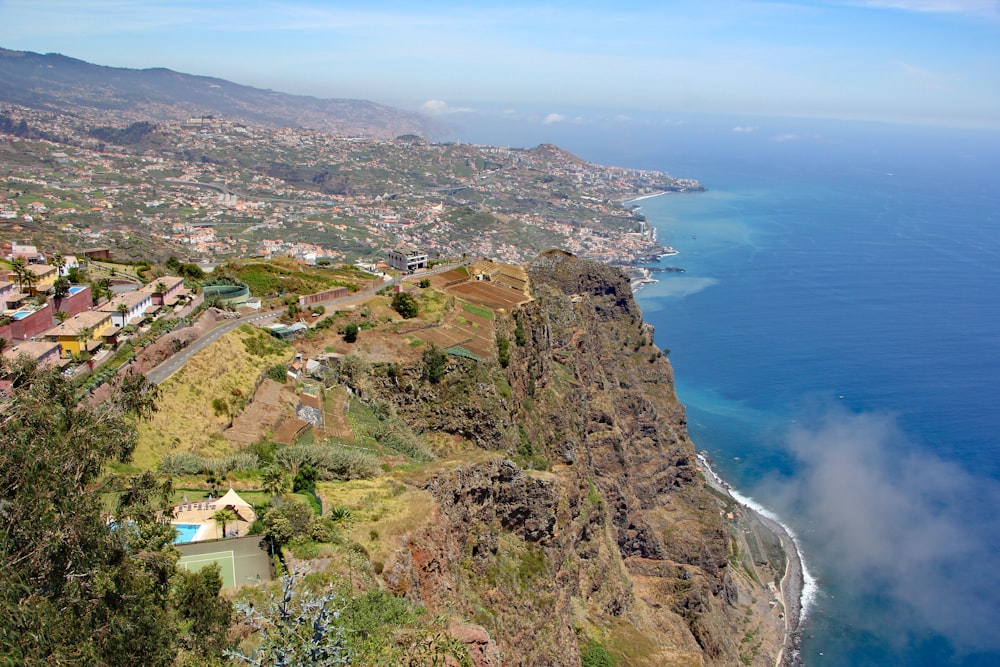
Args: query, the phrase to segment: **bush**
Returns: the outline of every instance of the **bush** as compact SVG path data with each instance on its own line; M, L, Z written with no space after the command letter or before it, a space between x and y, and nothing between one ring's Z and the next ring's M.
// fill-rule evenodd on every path
M164 456L158 467L159 471L170 476L198 475L205 469L205 462L203 458L192 453L186 452L180 452Z
M405 319L416 317L419 311L419 307L415 298L410 294L403 292L399 292L394 295L390 306L399 313Z
M510 353L509 351L510 347L509 340L505 337L499 335L497 339L498 353L498 360L502 368L508 368L510 357Z
M607 650L600 644L590 639L585 649L581 654L581 667L615 667L615 660Z
M312 465L318 472L318 478L322 480L343 480L369 478L378 473L380 460L375 456L362 451L327 445L294 445L278 451L275 455L275 463L285 469L290 471L304 464Z
M226 471L244 471L256 469L260 467L260 459L256 452L250 451L242 451L231 454L223 459L223 466Z
M430 348L423 353L422 357L424 364L424 368L422 374L422 378L433 384L438 383L444 376L447 370L447 354L432 344Z
M283 364L278 364L271 367L267 370L267 377L275 381L283 384L287 382L287 366Z
M348 343L353 343L357 341L359 329L358 324L351 322L345 326L343 336L344 341Z
M380 445L394 449L419 462L428 462L434 459L433 454L426 450L419 438L405 422L398 418L391 418L380 422L372 428L370 434Z

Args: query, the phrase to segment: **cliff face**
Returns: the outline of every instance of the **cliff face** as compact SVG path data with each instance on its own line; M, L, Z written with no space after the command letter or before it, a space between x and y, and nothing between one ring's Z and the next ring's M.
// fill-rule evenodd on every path
M597 642L628 665L774 665L784 626L764 584L729 565L734 556L721 500L706 487L687 436L684 408L676 401L670 364L652 342L652 331L644 324L627 280L619 271L553 250L540 256L529 269L534 299L497 323L497 338L509 341L509 360L499 380L468 362L454 361L443 383L401 391L396 384L376 382L366 389L415 423L454 433L496 454L440 470L420 481L436 500L434 521L410 536L385 567L382 577L393 590L421 599L433 610L449 610L485 629L500 653L479 656L479 664L530 665L580 665L581 651Z

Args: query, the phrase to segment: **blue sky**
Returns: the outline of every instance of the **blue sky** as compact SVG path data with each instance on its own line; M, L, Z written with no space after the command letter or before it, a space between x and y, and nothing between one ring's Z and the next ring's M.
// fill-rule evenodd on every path
M0 47L41 52L55 52L104 65L141 68L161 66L188 73L216 76L248 85L322 97L357 97L440 114L481 107L543 110L555 121L582 107L625 108L661 113L700 112L869 119L1000 127L1000 0L890 0L650 2L545 1L467 2L424 0L416 2L285 0L154 1L150 0L0 0Z

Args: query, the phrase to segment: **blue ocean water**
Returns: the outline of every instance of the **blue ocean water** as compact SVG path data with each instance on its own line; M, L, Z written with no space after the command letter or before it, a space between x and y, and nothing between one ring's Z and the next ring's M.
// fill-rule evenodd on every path
M625 123L608 116L570 126L493 126L473 136L477 141L521 145L552 141L594 162L660 170L702 180L708 192L657 197L638 202L663 241L681 252L660 262L686 272L658 274L659 282L639 291L638 299L661 347L670 348L680 397L687 407L691 434L698 446L708 451L721 475L793 527L819 587L805 620L802 656L808 665L1000 665L1000 316L1000 132L776 119L693 118Z

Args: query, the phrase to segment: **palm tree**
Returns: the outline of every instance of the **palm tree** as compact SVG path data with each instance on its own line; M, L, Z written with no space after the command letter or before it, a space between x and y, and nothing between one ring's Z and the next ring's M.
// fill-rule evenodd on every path
M285 471L276 466L269 466L262 471L262 485L265 492L272 496L283 496L289 491L289 479Z
M18 290L23 292L23 286L25 282L27 273L28 273L26 260L22 257L15 257L11 262L11 267L18 285Z
M9 342L9 340L5 338L1 337L0 338L0 355L2 355L2 353L6 348Z
M116 306L116 311L121 318L121 328L125 328L127 321L127 317L129 310L128 306L124 303L119 303L117 307Z
M226 537L226 524L235 522L238 518L236 514L232 509L224 508L215 512L212 518L221 526L221 536Z
M28 267L26 265L22 279L22 290L25 285L30 295L35 296L35 286L37 283L37 277L33 271Z
M66 319L70 318L70 313L61 310L54 313L54 317L58 320L60 324L64 323Z
M62 270L65 265L65 260L62 255L62 254L57 252L53 256L53 264L57 269L58 276L62 277Z
M56 299L61 299L68 296L71 284L68 278L59 276L53 283L53 294Z
M86 351L87 342L92 338L94 331L92 327L82 327L77 334L77 339L80 345L80 352L81 354Z

